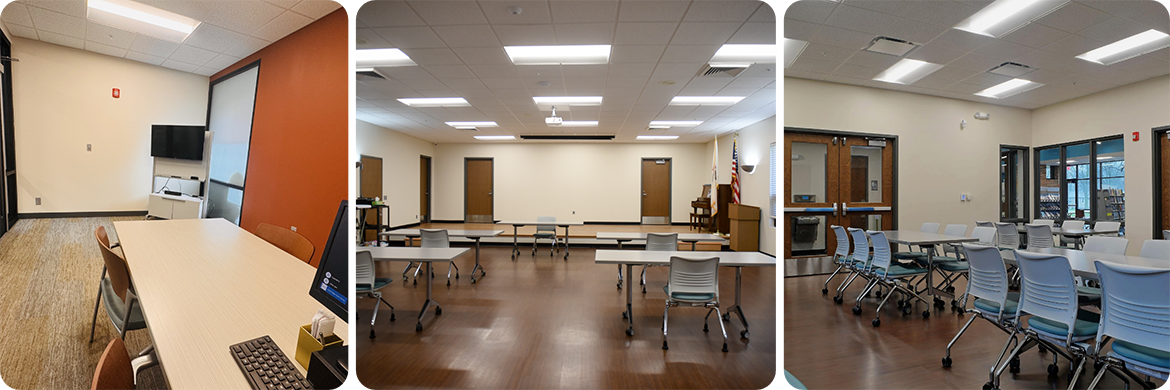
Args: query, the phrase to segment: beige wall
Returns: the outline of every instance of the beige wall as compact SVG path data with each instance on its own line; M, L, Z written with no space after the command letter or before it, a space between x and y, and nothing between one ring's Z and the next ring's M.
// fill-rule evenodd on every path
M13 96L18 175L19 213L122 211L146 210L151 185L150 128L152 124L205 124L209 78L128 60L21 38L13 38L13 56L21 60L13 64ZM121 89L121 99L111 98L112 87ZM34 197L42 197L41 206L34 205ZM94 150L86 152L86 144L92 144Z
M776 230L770 217L770 178L772 174L770 167L770 144L777 142L777 122L774 116L739 130L738 146L741 165L755 164L756 168L752 174L740 171L739 175L741 204L759 207L761 212L759 247L761 251L775 256L777 244ZM733 133L718 138L719 154L719 184L731 184L731 165ZM714 142L709 142L704 147L707 168L704 180L709 182L711 161ZM782 212L782 204L778 204L777 216ZM778 191L781 183L777 183Z
M1126 163L1125 181L1126 191L1126 234L1130 241L1127 253L1137 255L1144 240L1153 239L1153 234L1152 129L1170 124L1170 76L1163 76L1149 80L1116 88L1041 108L1033 111L1031 142L1032 146L1042 146L1121 134L1125 140L1124 152ZM1138 142L1132 142L1132 132L1140 132L1141 136Z
M464 157L494 157L494 219L534 219L539 216L554 216L561 220L576 220L606 222L640 222L641 157L672 157L672 221L685 223L689 221L690 202L699 195L702 186L710 177L710 155L704 153L704 144L667 144L645 143L621 144L577 143L556 144L550 143L528 144L483 142L471 144L439 144L435 147L433 208L436 220L463 220Z
M434 157L434 145L429 142L392 130L361 121L357 121L357 152L361 155L383 158L383 188L381 193L385 195L384 199L390 207L390 226L399 226L419 222L420 195L419 190L420 179L419 156L422 155ZM432 167L433 176L440 174ZM432 204L432 212L437 208Z
M937 97L794 78L784 78L785 126L895 135L899 136L898 185L898 222L901 229L917 229L923 222L962 223L974 227L975 220L998 220L998 172L999 148L1000 144L1031 145L1032 114L1029 110ZM976 111L991 113L991 120L975 120L973 116ZM960 193L970 193L972 201L964 202L959 200ZM959 122L965 118L968 127L960 131Z

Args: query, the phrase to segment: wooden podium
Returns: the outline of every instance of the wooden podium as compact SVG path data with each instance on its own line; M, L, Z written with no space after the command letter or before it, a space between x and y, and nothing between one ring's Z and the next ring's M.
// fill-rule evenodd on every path
M730 225L730 249L734 251L753 252L759 250L759 241L760 207L738 204L730 204L728 208L729 212Z

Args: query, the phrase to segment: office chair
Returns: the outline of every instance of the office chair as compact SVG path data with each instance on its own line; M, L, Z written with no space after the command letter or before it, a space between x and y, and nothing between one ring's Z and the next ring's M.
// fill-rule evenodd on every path
M836 237L836 249L833 256L833 260L837 267L836 269L825 282L822 291L822 295L827 295L829 282L843 269L849 270L853 261L849 255L849 241L847 233L843 227L836 225L829 226L833 231Z
M99 244L99 247L104 247L112 249L121 245L119 243L111 245L109 239L107 232L104 226L100 226L95 229L95 236ZM99 290L97 293L93 315L93 321L96 325L96 318L102 297L102 293L101 282L105 280L107 270L103 260L103 266L101 274L99 278ZM94 335L91 328L91 343Z
M1037 224L1024 225L1027 233L1027 246L1026 250L1034 250L1044 248L1053 248L1053 242L1051 225Z
M666 297L663 319L663 350L668 350L667 334L668 330L668 313L670 307L683 305L695 307L700 306L709 309L704 321L704 332L708 331L707 321L713 310L717 315L717 322L720 326L724 340L722 351L728 352L726 331L722 323L718 299L718 277L719 257L700 259L694 259L672 256L670 260L670 267L667 284L663 287Z
M983 318L1011 336L1005 343L996 362L991 366L991 372L998 366L1011 344L1017 340L1014 336L1013 331L1019 297L1019 293L1009 292L1009 274L999 251L993 245L963 243L963 247L970 267L969 272L970 281L967 285L961 309L973 315L959 331L947 346L945 356L942 360L942 367L952 366L951 349L976 318ZM1015 358L1010 365L1012 374L1019 372L1019 359ZM966 309L966 303L973 298L972 308Z
M1057 358L1063 356L1071 362L1070 369L1075 369L1069 379L1070 389L1076 382L1087 358L1091 357L1094 349L1085 342L1093 338L1098 332L1098 323L1079 319L1076 286L1068 259L1062 256L1035 253L1017 250L1015 254L1021 274L1020 298L1016 316L1031 315L1028 320L1017 322L1012 334L1023 333L1024 337L1009 355L1009 359L1014 359L1030 348L1038 345L1055 352L1052 363L1047 369L1049 376L1055 376L1059 371ZM1001 365L996 370L989 385L998 389L1000 375L1007 365ZM1025 321L1028 326L1023 328Z
M970 282L969 268L970 268L968 255L964 247L960 245L954 257L959 261L945 261L936 263L936 267L944 279L940 284L945 291L952 292L956 291L953 284L960 276L966 278ZM978 239L976 244L988 247L994 247L995 229L991 227L975 227L972 232L972 237ZM963 308L959 304L958 299L951 299L951 307L957 309Z
M1146 240L1143 244L1142 249L1140 253L1140 257L1170 260L1170 240Z
M91 390L113 390L134 389L136 381L135 374L131 366L131 361L124 343L122 339L116 338L110 341L99 359L91 384Z
M1065 231L1083 231L1085 226L1085 222L1080 220L1067 220L1062 223L1061 228ZM1079 238L1070 236L1060 235L1060 245L1064 247L1070 247L1070 243L1074 247L1078 244Z
M994 228L995 227L995 223L988 221L976 221L976 226L979 227L990 227Z
M1104 253L1118 255L1124 255L1127 249L1129 239L1118 237L1096 236L1086 237L1082 250L1086 252Z
M395 321L394 307L382 298L382 294L379 290L387 286L392 280L392 278L377 278L373 259L370 251L360 251L356 253L356 268L355 290L359 295L359 297L373 298L377 299L372 315L371 322L370 338L376 338L374 327L380 303L384 303L391 309L391 314L390 321Z
M678 233L647 233L646 245L645 250L650 251L678 251ZM641 276L642 293L646 293L646 267L660 267L664 265L643 265Z
M109 241L105 235L104 227L99 227L95 233L105 265L104 275L100 283L101 298L106 302L105 309L112 324L119 333L119 338L124 339L127 331L132 330L145 329L146 325L137 296L133 288L126 260L112 251L105 243ZM135 358L131 362L135 376L141 369L157 364L153 352L153 344L139 353L139 357ZM93 341L96 328L96 306L91 327L91 344Z
M1054 226L1055 222L1055 220L1047 219L1034 219L1031 224L1037 224L1041 225Z
M559 252L558 240L556 236L556 225L537 225L536 227L537 231L532 235L534 236L532 255L535 255L537 248L537 242L543 238L552 240L552 245L550 248L550 256L554 255L554 248ZM548 216L541 216L537 218L537 222L556 222L556 218Z
M260 223L257 228L256 233L257 236L299 259L306 263L310 263L315 252L315 247L307 238L289 229L266 223Z
M421 243L421 248L450 248L449 234L446 229L420 229ZM447 286L450 286L451 272L453 266L455 270L456 279L458 279L458 269L454 262L450 260L447 276ZM415 283L417 283L417 269L416 271ZM421 270L421 262L419 267ZM431 277L434 277L432 273Z
M870 251L869 241L862 229L856 228L847 228L845 229L851 237L853 242L853 254L850 256L852 263L851 267L852 271L849 277L838 287L837 292L834 298L834 302L840 304L843 302L844 293L848 287L857 277L863 277L867 282L862 291L868 291L874 282L871 273L870 262L872 259L872 255ZM859 302L867 292L863 292L857 299L859 307ZM860 307L854 309L855 314L860 314Z
M871 263L872 274L875 282L870 286L885 285L890 289L875 311L875 317L871 324L875 327L880 326L880 311L888 300L895 292L899 292L904 299L900 299L898 303L904 314L908 314L912 311L911 304L912 299L926 303L924 299L915 292L912 283L915 277L925 275L928 271L922 268L904 266L890 263L892 259L890 245L884 233L880 231L870 231L866 233L872 242L874 254ZM860 314L860 299L854 310L854 314ZM922 312L923 318L928 318L930 313L929 309Z
M1144 388L1151 389L1155 387L1148 379L1149 375L1165 380L1170 376L1170 326L1170 293L1167 289L1170 284L1170 270L1147 268L1099 261L1094 262L1102 284L1103 298L1101 309L1102 318L1096 338L1096 362L1107 366L1108 370L1099 370L1088 388L1093 389L1106 371L1112 372L1124 381L1128 389L1129 382L1126 377L1133 379ZM1112 339L1112 351L1104 357L1099 357L1102 347ZM1138 377L1137 373L1147 375L1146 381Z
M895 259L906 260L925 261L927 254L925 248L931 245L927 245L925 246L919 246L919 251L914 251L896 252L892 254ZM938 233L940 223L928 222L921 225L920 232L929 233Z
M1016 225L1011 223L998 222L1000 223L994 223L997 233L997 247L1002 251L1012 251L1020 248L1019 235Z
M951 276L957 277L957 272L966 272L966 264L960 264L962 259L962 248L956 244L946 244L939 246L942 251L933 257L934 267L943 274L944 278L937 287L943 289L948 292L954 292L954 287L950 285L951 281ZM943 235L958 236L966 236L967 224L949 224L944 227ZM919 266L926 268L930 265L926 257L915 259ZM956 263L950 265L946 269L942 268L942 263ZM936 304L941 306L940 301L936 301ZM952 302L952 307L957 306ZM945 271L949 269L954 271Z
M1115 231L1119 233L1112 233L1098 235L1105 237L1118 237L1120 231L1121 223L1117 221L1099 221L1094 224L1094 229L1100 231Z

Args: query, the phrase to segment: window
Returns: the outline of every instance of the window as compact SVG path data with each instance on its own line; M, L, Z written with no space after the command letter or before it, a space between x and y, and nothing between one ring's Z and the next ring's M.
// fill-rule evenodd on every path
M1037 163L1037 175L1040 179L1036 186L1038 194L1036 217L1041 219L1066 220L1082 220L1091 224L1097 221L1113 221L1124 222L1125 211L1124 204L1124 140L1118 136L1051 146L1036 149Z
M772 218L777 227L780 227L780 143L772 143L771 160L769 167L769 182L768 191L772 206Z
M208 193L208 218L224 218L238 225L240 221L244 196L254 107L259 67L258 62L240 69L212 83L208 112L208 130L213 132Z
M1027 184L1028 178L1024 170L1027 165L1027 147L1013 146L1001 146L1000 153L1000 222L1017 222L1026 220L1027 210Z

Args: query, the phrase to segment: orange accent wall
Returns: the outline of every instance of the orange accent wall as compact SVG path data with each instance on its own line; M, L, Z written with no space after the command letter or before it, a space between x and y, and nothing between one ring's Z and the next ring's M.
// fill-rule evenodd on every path
M310 264L316 266L325 247L338 205L348 195L348 50L347 39L348 17L342 7L212 76L214 81L243 66L260 59L257 91L240 227L254 233L259 223L264 222L287 228L293 226L315 246L316 251Z

